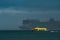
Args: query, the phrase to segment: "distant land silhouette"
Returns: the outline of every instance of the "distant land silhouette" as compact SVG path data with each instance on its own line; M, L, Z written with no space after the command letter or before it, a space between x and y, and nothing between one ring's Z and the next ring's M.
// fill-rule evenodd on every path
M18 27L22 30L29 30L33 29L33 28L38 26L41 27L46 27L50 30L60 30L60 21L56 21L52 18L47 22L40 22L40 20L34 19L27 20L23 20L23 22L22 26L20 26Z

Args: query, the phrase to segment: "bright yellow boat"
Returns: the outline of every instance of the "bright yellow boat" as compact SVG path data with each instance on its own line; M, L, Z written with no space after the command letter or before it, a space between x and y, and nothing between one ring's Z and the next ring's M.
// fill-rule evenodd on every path
M47 31L47 28L45 27L36 27L32 30L39 31Z

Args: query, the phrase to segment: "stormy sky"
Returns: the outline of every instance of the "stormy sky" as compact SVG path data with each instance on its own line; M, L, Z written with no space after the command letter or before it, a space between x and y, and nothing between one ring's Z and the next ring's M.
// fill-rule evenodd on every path
M48 21L49 18L54 18L56 20L60 20L60 0L0 0L0 30L18 30L19 28L17 27L22 25L22 20L25 19L40 19L42 21Z

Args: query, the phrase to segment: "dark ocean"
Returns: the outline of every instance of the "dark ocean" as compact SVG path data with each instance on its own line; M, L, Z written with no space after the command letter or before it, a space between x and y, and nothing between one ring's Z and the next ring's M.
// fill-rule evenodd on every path
M9 31L0 31L0 40L60 40L60 32L42 32L30 31L18 31L14 30L16 31L11 30Z

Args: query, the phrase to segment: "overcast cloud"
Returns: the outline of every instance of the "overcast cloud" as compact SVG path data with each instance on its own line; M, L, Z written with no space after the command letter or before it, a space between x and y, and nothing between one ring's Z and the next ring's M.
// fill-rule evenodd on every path
M25 19L40 19L42 21L48 21L49 18L55 18L56 20L60 20L59 16L60 18L60 0L0 0L0 29L4 30L2 29L6 30L5 29L7 30L10 29L8 30L12 29L10 30L15 29L17 30L19 25L20 27L22 24L22 20Z

